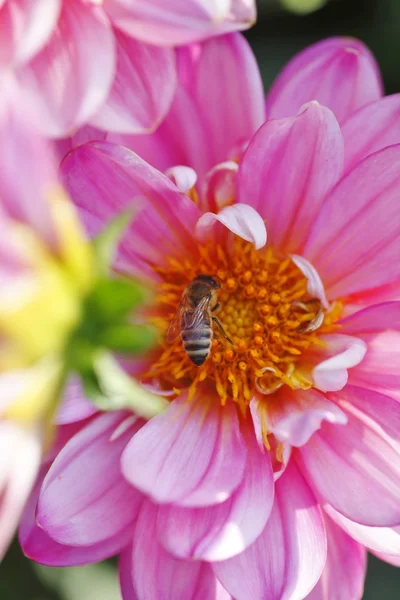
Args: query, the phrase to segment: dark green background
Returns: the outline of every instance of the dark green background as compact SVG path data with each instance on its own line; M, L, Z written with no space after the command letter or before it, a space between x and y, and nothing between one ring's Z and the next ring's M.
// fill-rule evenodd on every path
M259 5L259 19L257 25L246 34L257 56L262 72L266 89L288 59L307 45L330 35L351 35L361 38L372 49L382 69L386 93L400 92L400 0L331 0L325 7L310 15L299 17L280 10L278 0L260 0ZM82 582L77 575L77 571L55 571L52 579L46 571L37 572L31 563L22 557L16 543L0 567L0 600L116 600L115 592L106 592L107 587L98 570L82 571ZM366 589L363 600L400 600L400 571L370 556ZM110 571L104 566L104 577L110 579ZM102 590L105 598L99 599ZM67 586L69 576L72 584ZM69 594L64 590L69 587Z

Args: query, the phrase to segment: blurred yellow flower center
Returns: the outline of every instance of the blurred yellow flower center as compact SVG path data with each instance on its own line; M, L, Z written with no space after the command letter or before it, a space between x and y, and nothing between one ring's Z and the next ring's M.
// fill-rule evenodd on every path
M271 246L256 251L253 245L236 238L233 250L228 252L219 246L215 248L200 247L200 259L196 265L186 260L168 260L168 267L156 268L162 279L158 307L159 311L156 322L164 334L179 304L186 287L196 275L203 273L216 276L222 285L217 293L220 306L214 313L233 345L226 338L214 323L213 328L213 340L210 352L203 365L197 367L189 358L179 337L171 346L165 343L160 354L147 376L158 379L163 387L179 391L188 387L191 398L199 385L211 384L217 392L223 405L231 397L244 412L256 391L269 395L285 384L293 388L309 388L313 383L302 369L297 368L304 351L314 345L322 345L317 336L330 330L340 314L341 305L336 305L328 313L324 311L319 300L310 296L307 290L307 279L291 259L277 254Z
M58 247L51 249L30 226L17 222L10 223L10 241L16 250L23 266L14 276L9 286L2 295L0 303L0 373L8 373L18 379L20 385L14 400L4 413L6 418L27 422L35 421L52 409L60 389L63 367L62 354L69 336L81 317L82 302L93 283L94 272L91 246L82 231L74 209L60 187L55 186L49 192L48 201Z

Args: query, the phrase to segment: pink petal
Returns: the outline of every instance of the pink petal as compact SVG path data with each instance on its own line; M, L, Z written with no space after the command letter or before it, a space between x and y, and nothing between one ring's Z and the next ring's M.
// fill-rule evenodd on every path
M208 135L201 120L198 107L189 90L179 81L176 93L169 113L156 131L149 135L127 135L111 134L107 135L107 139L129 148L138 154L151 165L164 172L168 169L177 165L186 165L194 168L198 175L206 172L214 164L209 145Z
M132 551L131 544L119 555L118 568L119 582L123 600L138 600L138 597L134 588L133 585L131 569L132 557Z
M166 115L172 102L177 82L175 62L175 56L172 50L144 44L133 39L121 32L114 31L117 47L117 65L115 77L111 91L105 103L91 120L92 125L111 132L134 134L150 132L155 130Z
M246 458L246 449L239 429L239 425L235 409L230 405L223 407L203 397L190 402L186 398L175 400L165 411L151 420L133 437L122 456L122 470L129 482L160 503L173 503L187 507L206 506L224 502L240 484L243 477Z
M400 300L400 280L398 280L376 288L372 290L367 290L357 295L353 295L352 299L361 305L368 306L373 304L377 304L382 303L389 301Z
M228 159L237 159L237 149L252 136L264 120L264 105L262 83L255 58L246 40L237 33L210 40L200 45L185 47L177 52L178 75L179 79L177 91L169 114L156 132L149 136L122 136L118 139L112 136L113 140L131 148L151 164L163 171L175 165L186 165L194 168L200 179L215 165Z
M236 196L236 185L238 169L238 163L231 161L226 161L215 166L206 174L201 192L200 201L200 205L205 211L209 210L215 212L217 212L224 207L234 203Z
M63 137L92 117L106 99L110 90L115 70L115 55L113 34L110 25L101 8L89 3L83 3L79 0L71 0L63 3L61 15L56 29L46 46L18 74L34 122L45 135L53 137Z
M261 452L254 435L248 426L246 438L247 442L248 458L242 482L227 501L215 506L199 508L185 508L171 505L161 506L158 515L157 527L158 537L162 545L175 556L188 559L192 558L209 561L224 560L240 553L252 543L264 529L272 508L274 492L273 476L269 454Z
M302 104L311 100L316 100L331 109L335 114L339 122L343 121L360 107L382 97L382 85L378 67L374 58L366 46L356 39L336 37L324 40L308 47L293 58L283 70L273 85L267 96L267 118L287 117L296 114Z
M236 600L291 600L304 598L318 581L326 560L326 538L324 525L320 510L309 488L292 461L276 485L276 498L271 515L263 532L256 541L244 552L226 561L215 563L213 567L217 577Z
M2 141L0 145L0 203L2 211L9 217L32 227L47 244L54 250L57 246L57 238L50 211L49 196L58 184L58 179L55 162L50 145L33 131L26 119L11 113L5 119L0 121L0 136ZM24 177L21 177L21 166L23 166Z
M197 174L192 168L184 166L175 166L167 170L165 174L174 184L180 191L186 194L195 186L197 179Z
M307 279L307 291L311 296L320 300L324 308L328 308L329 304L326 297L324 287L320 277L318 273L311 263L304 258L298 255L292 254L291 258L294 263L300 270Z
M375 553L377 552L373 553L381 560L390 564L396 567L400 567L400 556L395 556L387 554L381 553Z
M239 34L232 34L210 40L202 45L200 55L194 59L187 60L190 49L183 49L178 56L180 63L180 77L185 79L186 85L198 107L200 116L207 134L210 160L209 168L234 156L230 153L240 144L250 139L265 119L262 85L261 78L255 58L246 40Z
M356 312L340 321L340 324L344 332L357 335L362 335L372 333L380 333L386 330L400 330L400 302L386 302L381 304L377 304Z
M95 234L119 213L130 208L143 209L128 228L120 246L119 261L131 267L138 261L162 263L168 255L191 252L194 246L192 237L196 223L200 215L199 210L189 198L179 192L167 177L157 171L132 152L120 146L106 142L91 142L77 148L67 155L62 165L62 171L65 184L72 198L80 208L85 222L91 234Z
M327 528L328 550L327 561L321 577L317 585L306 598L306 600L358 600L362 597L367 564L367 554L365 548L356 542L350 537L330 519L326 519L325 523Z
M211 2L207 0L169 0L168 4L160 0L135 0L134 4L126 0L112 0L106 7L116 25L132 36L152 44L173 46L180 44L185 44L228 31L247 29L256 21L256 5L254 0L215 0Z
M97 412L96 406L85 398L80 379L75 376L70 376L66 385L62 401L58 409L56 417L56 421L58 425L73 423L87 418L93 415Z
M254 208L246 204L235 204L224 208L218 214L207 212L201 216L196 225L195 235L198 240L203 242L209 237L214 225L219 222L236 235L247 241L251 242L257 250L265 246L267 239L267 233L264 221Z
M367 344L362 340L358 338L341 334L328 334L330 335L320 336L320 340L326 344L325 348L316 351L321 357L328 356L316 365L312 371L312 375L314 386L324 392L341 390L346 384L348 380L348 369L356 366L363 360L367 352Z
M270 449L270 456L273 472L274 481L277 481L281 477L289 463L292 451L292 447L287 443L278 441L274 436L269 439ZM264 401L265 397L260 395L253 398L250 403L250 413L258 445L262 452L265 452L265 448L263 432L264 423L260 413L260 406ZM279 448L279 461L277 456Z
M400 400L400 375L399 371L400 357L400 302L388 302L369 307L357 312L341 321L344 332L354 333L361 338L368 347L367 353L363 361L350 374L350 382L355 385L372 389Z
M400 374L399 370L400 358L400 331L386 331L381 333L366 334L362 336L364 341L368 345L368 350L365 358L350 374L350 382L355 385L372 389L395 398L400 401Z
M11 422L0 421L0 562L1 562L17 528L20 517L35 481L40 465L42 448L41 447L41 440L37 431L31 431Z
M333 114L315 101L306 105L296 117L266 122L252 139L244 155L239 168L238 181L238 201L250 204L266 219L267 227L272 229L270 240L276 246L291 252L298 252L305 241L314 219L326 195L341 175L343 159L343 141L339 127Z
M268 431L274 434L279 441L284 442L296 447L302 446L308 442L311 437L321 426L324 421L340 425L347 424L347 418L343 411L317 391L312 389L306 391L298 390L291 390L286 387L277 392L277 398L269 402L266 423Z
M16 66L28 61L42 48L49 38L57 22L61 8L61 0L8 0L1 6L0 15L0 48L1 63L5 59L7 54L10 61Z
M400 188L400 145L389 147L367 157L346 175L331 192L324 203L313 225L310 236L302 253L315 267L323 280L329 297L335 298L370 289L390 282L400 277L400 221L398 217L398 196Z
M133 548L126 551L122 557L120 565L120 578L122 585L123 600L161 600L173 600L177 599L194 600L216 600L218 587L215 577L207 564L199 561L185 561L174 558L164 550L157 540L156 531L157 508L149 502L145 502L140 512L136 525L134 535Z
M328 504L350 519L366 525L375 526L392 526L400 523L400 444L398 443L400 426L400 406L395 400L371 391L347 385L341 392L327 394L329 399L336 402L349 419L347 425L338 426L326 423L321 431L315 433L308 443L298 451L302 466L321 503Z
M400 94L388 96L371 103L354 113L343 125L342 130L345 143L345 172L351 170L355 164L369 155L386 147L400 142Z
M142 495L126 483L121 474L119 463L122 451L141 423L137 421L118 434L117 427L126 420L127 413L112 413L99 416L71 439L56 458L45 479L41 491L37 513L37 520L40 527L57 542L68 545L79 546L93 545L113 537L125 529L130 527L135 518L142 501Z
M36 523L36 508L41 486L46 472L44 467L33 490L22 517L19 532L19 541L25 555L36 562L55 567L64 566L83 565L98 562L119 553L128 543L132 536L132 530L128 528L120 532L115 536L93 545L73 547L59 544L50 538Z
M89 422L89 418L83 420L61 425L57 425L55 434L53 438L51 446L48 448L46 453L43 458L43 464L50 465L55 459L59 453L69 441L74 436L85 427Z
M328 515L349 535L363 545L375 552L386 553L392 555L400 555L400 527L371 527L354 522L337 512L332 507L327 505L325 509Z

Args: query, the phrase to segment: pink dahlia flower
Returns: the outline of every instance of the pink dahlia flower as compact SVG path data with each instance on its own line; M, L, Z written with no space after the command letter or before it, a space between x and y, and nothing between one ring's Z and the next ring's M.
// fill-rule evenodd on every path
M25 515L20 537L26 555L49 565L83 564L120 552L120 578L124 600L226 599L247 600L360 600L366 568L366 547L394 564L400 557L400 410L399 399L400 305L400 221L397 214L400 189L400 97L383 98L378 70L372 56L360 42L347 39L327 40L301 53L281 74L268 96L266 111L260 78L253 56L242 36L234 34L179 51L180 83L169 115L153 136L124 139L157 166L152 166L132 150L109 141L88 142L69 153L62 165L64 180L92 232L135 199L143 208L122 242L115 268L153 281L158 295L149 316L160 328L160 348L129 368L150 388L171 400L167 411L146 422L124 412L96 415L66 444L50 466ZM202 324L215 314L222 328L213 323L214 337L201 366L194 365L190 331L168 345L164 337L188 286L199 273L218 280L218 309L207 295Z
M224 32L247 28L255 21L255 0L106 0L2 0L0 4L0 78L10 77L31 110L33 120L45 135L58 138L68 135L84 123L90 123L102 129L127 133L140 133L155 130L170 108L176 85L175 55L172 46L193 41Z

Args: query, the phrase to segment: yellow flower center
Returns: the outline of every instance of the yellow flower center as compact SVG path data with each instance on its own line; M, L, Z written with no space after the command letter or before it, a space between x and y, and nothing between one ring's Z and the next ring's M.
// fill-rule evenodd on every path
M217 277L222 287L217 293L220 307L210 314L217 317L226 335L233 343L229 342L216 325L213 326L213 341L208 357L200 368L192 363L180 338L171 345L164 343L161 350L146 377L158 380L163 389L173 389L178 393L184 389L189 389L189 398L194 395L199 385L213 386L223 404L231 397L244 413L256 391L267 396L285 384L293 388L309 388L313 383L301 367L302 357L311 346L324 344L319 340L319 335L332 329L341 312L341 304L337 303L325 312L319 300L308 293L306 278L290 257L280 256L271 246L256 251L253 245L235 237L233 249L227 250L221 246L199 248L199 259L195 264L186 259L180 261L173 259L167 261L167 266L155 268L162 279L155 321L162 333L163 337L188 285L197 274L208 274Z

